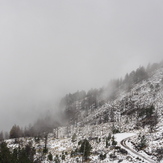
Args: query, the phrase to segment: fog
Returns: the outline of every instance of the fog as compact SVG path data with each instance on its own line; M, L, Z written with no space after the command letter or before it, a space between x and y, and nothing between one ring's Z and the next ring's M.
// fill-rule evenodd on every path
M162 11L163 1L159 0L155 1L151 0L137 1L125 0L121 1L113 0L105 0L101 1L97 0L47 0L49 1L41 0L13 0L2 0L0 3L0 130L9 130L13 124L17 124L21 126L27 125L31 123L45 112L45 110L57 110L56 102L67 93L79 90L87 90L91 88L98 88L106 84L110 79L122 77L128 72L142 65L146 66L149 63L158 62L163 59L163 45L162 47L163 39L163 9Z

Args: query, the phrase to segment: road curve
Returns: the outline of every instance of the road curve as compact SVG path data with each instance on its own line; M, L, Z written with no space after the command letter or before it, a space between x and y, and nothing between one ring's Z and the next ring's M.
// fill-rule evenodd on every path
M126 141L131 137L127 137L129 138L126 138L122 140L121 140L120 144L126 149L130 151L130 152L135 154L136 155L149 163L155 163L157 162L152 160L148 158L147 158L134 150L127 146Z

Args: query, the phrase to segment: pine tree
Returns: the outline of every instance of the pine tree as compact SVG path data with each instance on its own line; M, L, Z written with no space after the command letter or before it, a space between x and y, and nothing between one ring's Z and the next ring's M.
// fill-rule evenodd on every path
M2 131L0 133L0 141L3 141L4 137L4 135Z
M8 147L7 148L7 143L3 142L0 144L0 163L11 163L12 161L12 155Z
M53 159L53 157L51 153L49 153L48 158L51 162Z
M83 157L86 161L90 155L91 151L92 148L90 143L89 143L87 139L84 139L79 150L79 153L80 151L83 155Z

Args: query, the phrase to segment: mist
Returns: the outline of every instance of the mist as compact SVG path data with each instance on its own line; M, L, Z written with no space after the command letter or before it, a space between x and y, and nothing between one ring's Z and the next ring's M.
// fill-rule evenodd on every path
M15 124L23 126L33 122L49 110L53 112L57 111L57 103L61 97L70 92L74 92L78 90L87 90L93 88L97 88L102 86L112 79L122 77L127 73L137 68L141 65L145 66L149 63L158 62L163 59L162 55L163 49L162 43L163 41L163 19L162 21L163 13L162 7L163 3L161 0L155 1L150 0L136 1L125 0L121 1L112 0L108 1L86 0L79 1L73 0L69 1L59 0L60 1L28 0L23 1L17 0L13 1L12 0L0 1L0 97L0 130L8 130Z

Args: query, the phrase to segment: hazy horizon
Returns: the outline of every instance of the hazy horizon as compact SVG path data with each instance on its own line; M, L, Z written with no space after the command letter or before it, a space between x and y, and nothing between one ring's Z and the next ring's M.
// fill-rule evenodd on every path
M74 0L68 1L61 0L57 1L49 0L50 1L38 0L33 1L29 0L22 1L18 0L13 1L7 0L0 3L0 60L0 130L8 130L15 124L22 126L27 125L32 122L47 110L55 110L57 101L68 92L72 93L78 90L87 90L93 88L98 88L106 84L112 79L122 77L127 73L139 67L140 65L145 66L149 63L158 62L163 59L162 55L163 49L162 43L163 41L163 19L162 21L163 12L162 8L163 0L154 1L150 0L138 1L132 1L128 0L120 1L112 0L108 1L86 0L78 1Z

